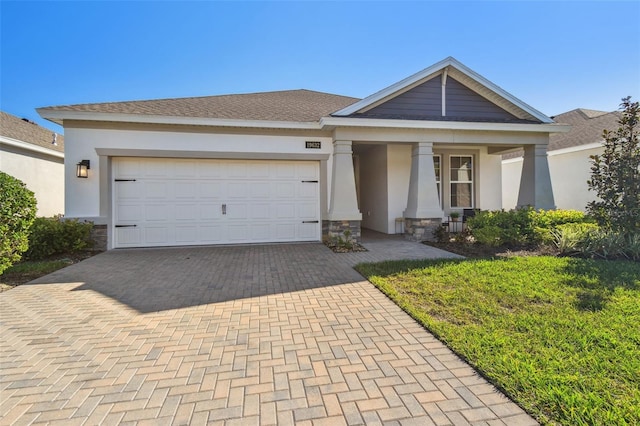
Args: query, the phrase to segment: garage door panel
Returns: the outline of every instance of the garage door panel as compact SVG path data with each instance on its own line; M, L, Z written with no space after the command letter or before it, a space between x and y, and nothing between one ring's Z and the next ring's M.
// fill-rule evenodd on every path
M301 223L297 225L298 233L299 238L303 240L313 240L316 235L317 231L317 224L307 223Z
M274 219L281 220L291 220L295 218L295 211L296 211L294 203L280 203L275 206L276 213Z
M198 197L205 200L214 199L221 199L225 197L224 185L220 182L212 181L206 181L198 183Z
M224 241L224 228L219 225L203 225L198 227L199 231L198 235L201 243L210 244L215 244L220 243Z
M252 203L249 207L250 212L249 213L249 217L254 220L268 220L271 216L271 207L269 203Z
M226 178L247 178L247 163L243 161L237 161L235 162L226 163L227 173Z
M116 207L116 216L119 221L130 222L138 222L144 220L144 213L143 215L144 206L140 204L121 204Z
M153 159L150 161L140 159L140 169L142 173L142 177L147 178L159 178L163 179L170 178L174 175L174 161L166 159Z
M317 197L318 187L318 183L312 182L301 182L296 185L296 197L303 198L314 199Z
M140 172L142 168L141 161L143 160L137 159L123 159L114 166L114 170L117 176L123 178L129 178L137 176L140 176Z
M277 223L274 225L275 231L275 241L289 241L295 239L296 235L296 224L292 222L290 223Z
M317 180L319 172L318 168L315 164L311 163L296 163L297 172L297 176L301 179L306 180Z
M270 172L270 164L266 162L259 164L253 164L249 169L248 167L247 177L253 179L268 179Z
M253 199L266 199L270 198L271 191L270 190L271 186L270 183L264 182L257 182L250 185L250 197Z
M318 219L316 205L313 203L300 204L297 205L297 217L307 220L313 220Z
M144 232L145 241L151 244L161 245L170 243L168 236L169 236L169 229L165 226L155 226L149 225L145 227Z
M165 222L169 221L173 217L174 207L170 206L154 204L146 204L144 207L145 215L144 217L146 222L159 222L157 221Z
M178 160L173 163L174 171L174 178L198 178L198 169L199 163L195 160Z
M269 241L271 236L271 224L267 222L265 223L254 223L249 226L250 230L250 235L252 239L252 242L260 242Z
M126 246L137 247L142 243L142 231L141 229L130 227L132 228L126 227L128 228L116 228L114 232L116 240L120 243L121 246L126 247Z
M318 241L320 237L319 208L319 183L302 183L302 180L317 180L319 162L300 161L188 159L142 159L114 158L113 163L114 179L135 179L135 182L114 182L113 225L132 226L125 228L114 228L114 247L131 247L297 241Z
M198 185L196 181L179 181L174 183L175 193L175 199L197 199L199 194Z
M295 191L296 183L292 182L277 182L275 185L276 189L275 190L275 197L278 199L289 199L295 197Z
M118 182L116 188L117 192L117 196L120 200L135 199L141 199L144 195L144 185L132 181L130 182Z
M193 222L199 220L199 204L195 203L186 204L182 203L183 204L175 204L175 221L188 221Z
M236 182L232 183L228 183L227 198L232 199L247 198L248 192L248 186L246 182Z
M202 203L197 206L197 210L199 213L199 219L205 221L218 220L222 218L221 205L216 203L217 204L206 203Z

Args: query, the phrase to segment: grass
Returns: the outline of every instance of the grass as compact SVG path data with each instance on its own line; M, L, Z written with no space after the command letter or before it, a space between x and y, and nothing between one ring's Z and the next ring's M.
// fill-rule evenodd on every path
M542 423L570 425L640 425L640 263L589 260L540 256L456 261L401 261L358 265L357 269L398 304Z
M59 259L57 260L35 261L27 261L13 265L0 275L0 282L1 290L5 290L17 285L23 284L39 277L50 273L74 263L74 261L69 259Z

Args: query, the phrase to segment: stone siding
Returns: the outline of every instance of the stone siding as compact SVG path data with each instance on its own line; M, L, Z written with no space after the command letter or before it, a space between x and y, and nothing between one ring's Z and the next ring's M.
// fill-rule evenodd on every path
M93 246L93 250L100 251L107 251L107 246L108 230L106 224L100 225L94 225L91 232L90 237L94 244Z
M345 231L350 231L350 240L359 243L361 240L361 221L351 221L347 220L343 221L334 221L324 220L322 223L322 229L323 237L333 238L338 237L345 239Z
M434 232L437 228L441 226L441 218L405 218L405 238L414 241L435 241Z

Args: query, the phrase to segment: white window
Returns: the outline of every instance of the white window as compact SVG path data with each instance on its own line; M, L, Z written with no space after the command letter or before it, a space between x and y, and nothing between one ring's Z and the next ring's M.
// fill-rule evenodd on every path
M473 157L469 155L449 156L450 182L450 208L473 208L473 201L474 197L473 192L473 176L474 172L473 167Z
M433 156L434 164L435 174L437 190L438 191L438 195L440 202L441 207L442 205L442 199L441 178L441 156L439 155L435 155Z

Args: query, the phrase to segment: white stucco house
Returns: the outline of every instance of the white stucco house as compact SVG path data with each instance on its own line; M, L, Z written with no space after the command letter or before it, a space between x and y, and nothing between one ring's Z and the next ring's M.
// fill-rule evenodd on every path
M585 211L587 204L597 198L594 192L589 191L587 183L591 175L591 155L600 155L604 152L602 135L604 129L612 131L618 128L619 112L608 112L585 109L576 109L552 117L556 122L571 125L570 132L551 134L548 148L548 159L551 182L557 208ZM518 202L518 194L523 164L522 151L503 155L502 167L503 207L508 210L517 206Z
M0 170L20 180L26 184L27 188L34 192L37 202L37 215L48 217L64 213L64 138L60 135L25 119L0 111Z
M47 107L38 109L39 115L64 126L66 141L66 216L90 220L107 230L107 248L301 241L320 241L323 235L335 235L349 229L357 239L362 227L385 233L397 233L396 218L404 218L404 231L410 239L427 239L449 212L467 208L498 209L502 207L501 154L523 148L525 154L518 202L544 208L554 207L546 153L550 134L569 130L450 57L363 99L304 90ZM76 164L88 164L87 177L77 177Z

